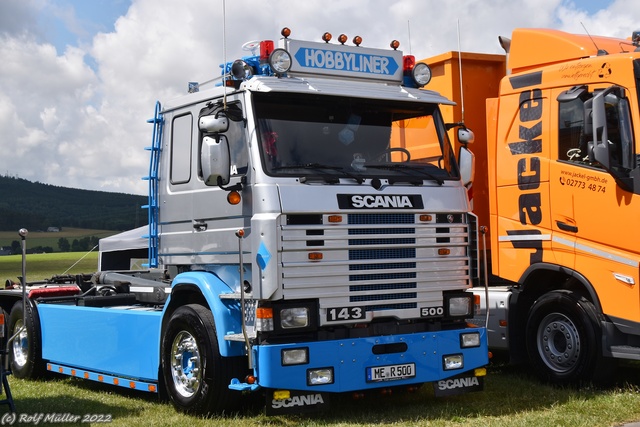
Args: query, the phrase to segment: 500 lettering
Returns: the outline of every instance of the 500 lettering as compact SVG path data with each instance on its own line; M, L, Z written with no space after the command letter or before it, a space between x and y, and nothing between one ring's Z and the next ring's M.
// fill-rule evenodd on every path
M362 307L340 307L336 308L331 308L327 309L327 321L338 321L357 320L361 320L365 318L365 309Z
M441 317L444 315L444 311L443 307L439 306L441 307L423 307L420 309L420 313L421 317Z

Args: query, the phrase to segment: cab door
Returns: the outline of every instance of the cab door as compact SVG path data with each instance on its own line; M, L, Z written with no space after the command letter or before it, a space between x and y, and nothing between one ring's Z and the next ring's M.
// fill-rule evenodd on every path
M227 199L230 187L245 181L249 162L246 123L240 96L228 96L226 103L215 99L183 107L164 115L167 126L163 149L164 163L160 198L160 256L164 265L186 265L237 262L238 241L235 232L240 228L246 228L250 223L249 186L242 186L240 203L232 204ZM224 141L228 151L226 173L229 179L220 187L215 180L209 181L203 175L203 147L206 141ZM221 122L228 121L228 127L207 127L207 118Z
M625 99L625 90L621 88L608 92L603 89L592 89L585 86L578 89L582 92L570 100L564 99L568 91L559 95L558 110L559 124L558 157L551 180L555 185L552 196L554 207L554 227L559 235L575 237L575 270L589 281L596 291L604 313L614 318L640 322L639 293L640 282L639 269L640 256L637 243L640 238L640 228L636 225L640 212L640 197L630 178L633 170L637 170L635 148L631 132L629 103ZM606 159L596 153L599 139L603 139L607 149ZM595 115L596 103L600 105L601 112Z

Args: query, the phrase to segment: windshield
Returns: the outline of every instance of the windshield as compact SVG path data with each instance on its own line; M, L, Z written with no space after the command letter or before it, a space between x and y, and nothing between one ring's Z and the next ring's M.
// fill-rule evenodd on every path
M433 180L441 184L448 179L459 179L458 171L449 141L437 105L414 102L406 102L325 96L312 96L306 94L272 93L254 93L255 107L263 166L267 174L274 176L318 176L326 178L352 178L360 181L366 178L387 178L399 181L403 179L411 182Z

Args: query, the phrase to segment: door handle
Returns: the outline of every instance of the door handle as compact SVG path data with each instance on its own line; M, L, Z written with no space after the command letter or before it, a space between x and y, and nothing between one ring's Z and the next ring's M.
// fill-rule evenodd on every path
M561 221L556 221L557 226L560 230L569 232L576 233L578 232L578 228L577 226L568 224Z
M207 229L207 225L205 221L193 220L193 224L192 222L193 228L197 231L206 231Z

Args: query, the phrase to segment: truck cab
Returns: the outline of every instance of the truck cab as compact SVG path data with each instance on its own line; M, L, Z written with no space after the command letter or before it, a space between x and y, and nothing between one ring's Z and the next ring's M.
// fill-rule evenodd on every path
M156 106L149 176L149 269L161 272L157 280L124 272L98 272L92 286L79 296L35 299L28 310L38 313L42 334L33 329L23 343L42 337L42 354L30 357L63 374L87 369L87 379L107 372L120 383L167 393L178 410L202 414L227 412L237 408L247 392L265 392L267 413L299 412L323 407L338 393L364 394L398 387L412 390L429 381L438 396L481 390L488 357L485 330L465 321L473 314L474 296L468 290L478 272L476 218L470 211L467 190L473 165L473 155L463 146L456 158L439 106L453 103L438 93L420 88L430 79L430 68L396 49L362 48L358 37L350 47L342 35L337 45L326 32L322 42L297 41L286 28L278 48L269 40L246 44L252 55L222 65L222 77L203 84L191 83L188 95ZM81 342L92 343L82 355L71 350ZM126 293L117 306L99 303ZM28 358L29 349L18 345L15 352ZM145 341L136 341L137 332L144 330ZM470 133L459 125L464 142ZM90 291L98 294L87 307ZM100 333L108 323L109 334Z
M488 295L490 348L508 350L513 361L528 361L543 379L556 383L610 382L616 361L622 359L640 360L640 294L638 289L640 256L636 243L639 228L634 225L639 211L638 162L640 130L640 32L627 39L571 34L553 29L515 29L511 39L499 38L506 52L506 67L496 67L492 77L492 93L486 93L486 85L478 89L478 98L486 101L486 141L474 146L483 162L476 167L487 180L474 179L474 194L488 194L488 203L476 206L480 225L489 225L488 275L491 282L507 286L492 288ZM484 299L485 291L479 288L476 293Z

